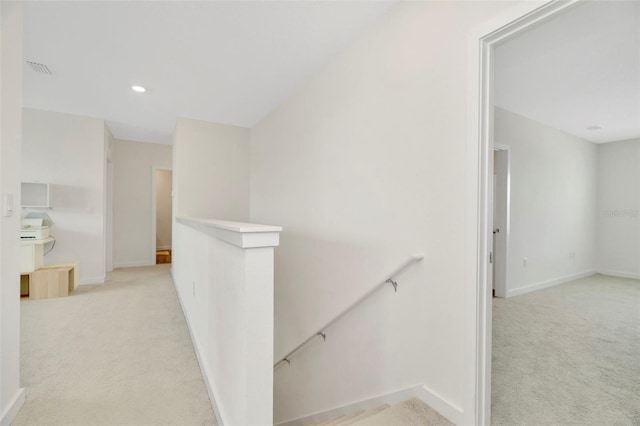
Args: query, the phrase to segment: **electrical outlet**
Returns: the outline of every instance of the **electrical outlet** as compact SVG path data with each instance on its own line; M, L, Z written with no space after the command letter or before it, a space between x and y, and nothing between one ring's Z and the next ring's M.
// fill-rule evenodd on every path
M195 298L196 290L196 286L195 281L192 282L192 287L193 295Z
M523 265L525 268L528 264L528 258L526 257L524 258L523 259Z

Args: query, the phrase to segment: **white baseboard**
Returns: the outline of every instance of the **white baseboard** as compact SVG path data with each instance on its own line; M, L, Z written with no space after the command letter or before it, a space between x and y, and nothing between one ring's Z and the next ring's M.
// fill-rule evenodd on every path
M627 271L606 270L598 269L597 272L599 274L610 276L623 278L640 279L640 273L626 272Z
M205 359L204 359L197 341L193 332L191 322L186 313L185 307L180 292L177 287L174 275L172 269L171 273L174 284L180 305L187 324L193 346L207 391L212 408L217 421L217 425L222 426L225 424L223 420L225 417L216 402L218 393L214 383L210 379L211 377L208 366Z
M392 405L413 398L418 398L455 424L462 424L463 418L463 411L459 408L433 392L423 385L416 385L411 387L399 390L342 406L332 409L307 416L287 421L276 423L277 426L299 426L328 419L342 415L351 414L359 410L370 410L385 404Z
M122 262L114 263L114 268L123 268L136 267L151 266L155 265L155 256L154 258L151 262L151 260L140 261L126 262Z
M10 426L13 421L25 402L25 388L20 388L7 407L2 413L0 420L0 426Z
M81 285L102 284L106 283L105 282L105 276L103 275L104 276L94 277L87 277L80 279L78 284Z
M508 289L506 295L507 298L520 295L539 290L551 287L585 277L590 276L595 274L597 272L594 270L587 271L562 277L537 283L523 287L514 289Z
M421 389L416 390L415 396L430 406L439 413L455 424L458 425L462 424L464 419L464 414L462 409L456 405L437 394L424 385Z

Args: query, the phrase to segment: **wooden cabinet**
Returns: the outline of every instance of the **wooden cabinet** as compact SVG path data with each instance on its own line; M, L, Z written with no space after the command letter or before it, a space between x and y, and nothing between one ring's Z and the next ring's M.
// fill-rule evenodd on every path
M42 267L30 273L25 273L21 275L21 296L27 296L31 299L42 299L69 296L74 290L77 277L77 264L70 264L66 265L51 265Z
M73 267L65 266L60 267L56 266L47 266L34 271L31 275L29 294L29 299L41 299L67 296L74 290L74 284Z

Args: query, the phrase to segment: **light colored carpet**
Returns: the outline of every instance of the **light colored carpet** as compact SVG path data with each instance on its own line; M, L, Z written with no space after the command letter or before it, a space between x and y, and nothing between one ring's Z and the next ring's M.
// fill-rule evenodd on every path
M640 425L640 281L636 280L596 275L547 289L507 299L493 298L492 423L496 425Z
M169 272L169 264L157 266L116 270L108 276L108 283L103 285L81 286L69 297L41 300L23 300L21 304L22 314L22 384L26 389L26 402L12 425L216 425L215 420L186 325Z

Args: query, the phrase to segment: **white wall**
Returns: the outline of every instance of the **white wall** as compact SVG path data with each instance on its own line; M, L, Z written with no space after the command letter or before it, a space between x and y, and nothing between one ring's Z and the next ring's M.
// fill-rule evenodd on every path
M156 249L171 249L172 235L172 172L167 170L157 170L156 174L156 226L157 230L156 235Z
M113 155L114 179L114 267L124 267L150 265L155 264L155 256L152 236L153 230L152 215L153 209L152 200L153 180L155 176L153 167L172 168L172 149L169 145L126 141L116 139L114 143Z
M509 253L507 268L507 297L566 281L595 272L597 228L597 174L598 152L597 145L503 109L495 107L495 143L509 146L511 176Z
M0 205L2 205L4 196L9 193L13 196L14 210L10 217L0 213L0 425L8 426L24 402L24 389L20 389L20 315L19 274L20 186L20 154L22 110L22 42L23 38L22 17L22 5L16 2L2 2L0 6L1 21L0 90Z
M275 373L275 423L424 383L431 398L438 401L455 420L461 421L465 409L469 420L474 407L465 405L465 350L467 346L464 325L466 178L467 94L467 55L469 30L510 5L499 2L415 2L402 4L381 23L252 129L251 158L251 222L276 223L284 227L280 246L276 252L276 360L378 282L413 253L424 252L427 258L400 275L398 295L388 288L336 327L326 344L309 348Z
M100 119L26 108L23 112L22 180L53 183L53 208L47 211L54 223L49 232L57 238L55 248L44 258L45 264L80 262L80 284L103 283L105 278L105 208L106 144L104 121ZM24 214L31 210L24 209Z
M255 278L250 270L242 271L245 260L241 250L226 242L218 241L177 221L176 217L197 217L247 222L249 217L249 129L179 118L173 136L173 220L172 267L173 277L189 326L199 360L218 416L226 424L264 424L271 420L273 407L271 395L273 387L272 357L263 350L272 348L273 291L271 286L253 290L241 281ZM251 326L251 319L265 310L269 313L259 321L269 330L267 334L255 334ZM251 378L256 367L267 377L261 384L252 384ZM248 347L261 341L260 335L269 337L269 342L259 350L253 350ZM262 274L261 279L272 279L272 261L267 274ZM244 348L243 338L248 336L253 343ZM245 366L233 369L245 361ZM257 305L251 306L250 299Z
M176 216L201 217L247 222L249 217L249 129L183 118L178 118L174 134L174 165L173 169L174 183L174 199Z
M231 426L269 425L273 417L273 247L278 245L278 227L252 226L252 224L225 222L217 225L214 221L192 221L180 218L175 221L174 234L176 248L173 267L174 282L188 323L195 348L219 423Z
M603 273L640 279L640 138L626 141L615 142L598 145L599 162L598 170L598 271Z

